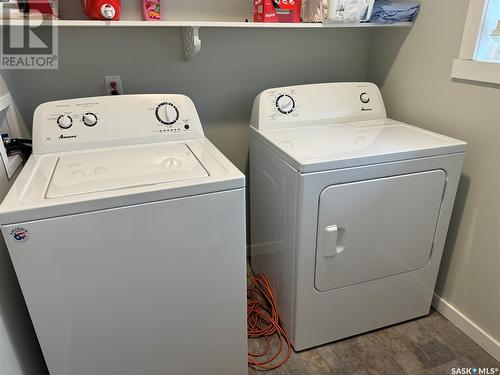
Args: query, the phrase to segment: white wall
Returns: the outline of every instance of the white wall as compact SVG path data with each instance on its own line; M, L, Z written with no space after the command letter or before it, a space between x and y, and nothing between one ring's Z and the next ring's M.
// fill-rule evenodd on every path
M9 255L2 237L0 235L0 375L37 375L46 373L45 366L38 344L12 265ZM12 182L8 180L4 168L0 165L0 200L5 196ZM0 75L0 95L3 95L9 91Z
M436 293L462 314L496 340L500 342L500 219L500 91L498 86L484 85L450 79L452 60L458 56L468 4L468 0L422 0L422 9L415 25L408 35L393 31L378 31L373 34L369 78L380 85L390 116L438 132L464 140L469 143L462 176L438 281Z

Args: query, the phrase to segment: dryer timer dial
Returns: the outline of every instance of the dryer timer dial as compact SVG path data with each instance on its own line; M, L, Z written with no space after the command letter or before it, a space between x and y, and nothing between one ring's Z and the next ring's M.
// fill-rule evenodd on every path
M293 98L289 95L279 95L275 102L277 110L283 114L289 114L294 111L295 106L295 102Z
M360 94L360 99L362 103L366 104L370 102L370 96L365 92L364 92Z

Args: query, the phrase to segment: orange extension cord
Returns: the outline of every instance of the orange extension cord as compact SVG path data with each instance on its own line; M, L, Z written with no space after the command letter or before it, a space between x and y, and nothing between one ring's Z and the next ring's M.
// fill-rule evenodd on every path
M248 277L247 296L247 323L248 337L252 339L264 338L266 343L264 352L248 352L248 364L256 369L265 370L272 370L277 368L284 364L289 358L291 354L291 343L286 333L280 324L277 303L268 279L262 273L255 276L249 271ZM271 345L272 336L277 336L278 342L278 347L276 353L272 354ZM286 346L286 355L282 353Z

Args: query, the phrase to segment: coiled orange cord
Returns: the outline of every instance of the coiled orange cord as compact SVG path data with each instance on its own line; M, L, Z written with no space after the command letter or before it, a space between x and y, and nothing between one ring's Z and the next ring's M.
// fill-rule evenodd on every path
M291 343L286 333L280 324L278 308L277 303L268 279L262 273L255 276L249 271L248 277L247 296L247 323L248 337L252 339L265 338L265 350L261 352L248 352L248 364L253 367L263 370L272 370L277 368L284 364L289 358L291 354ZM277 351L273 354L271 348L271 338L276 334L278 341L278 346ZM286 354L281 354L286 346Z

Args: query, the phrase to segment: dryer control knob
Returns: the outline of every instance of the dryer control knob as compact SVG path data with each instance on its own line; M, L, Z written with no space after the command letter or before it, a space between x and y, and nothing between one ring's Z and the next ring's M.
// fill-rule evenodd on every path
M98 120L97 116L93 113L88 112L83 115L82 120L85 125L91 127L96 125L98 121Z
M295 105L294 99L291 96L287 95L280 95L276 100L276 106L279 112L283 114L288 114L294 111Z
M73 123L72 118L68 115L62 115L58 117L57 122L58 126L63 129L67 129L71 127Z
M370 97L367 93L363 93L360 95L360 99L362 103L366 104L370 102Z

